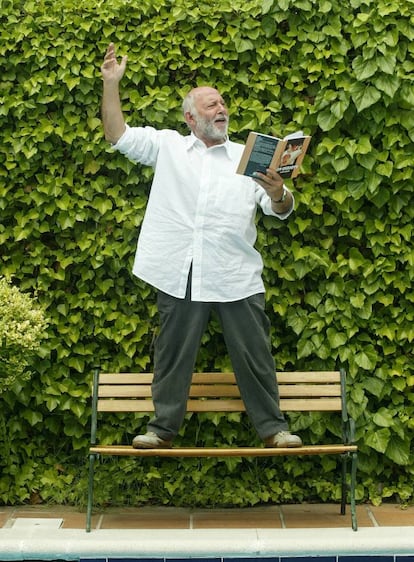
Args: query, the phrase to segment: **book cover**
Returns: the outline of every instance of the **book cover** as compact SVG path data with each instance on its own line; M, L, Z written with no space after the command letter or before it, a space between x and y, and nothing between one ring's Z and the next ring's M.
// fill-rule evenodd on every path
M256 132L250 132L238 167L236 173L252 177L255 172L259 172L266 173L267 168L275 168L281 176L285 178L293 178L298 175L300 166L307 151L312 136L304 135L302 131L298 131L281 139L276 137Z

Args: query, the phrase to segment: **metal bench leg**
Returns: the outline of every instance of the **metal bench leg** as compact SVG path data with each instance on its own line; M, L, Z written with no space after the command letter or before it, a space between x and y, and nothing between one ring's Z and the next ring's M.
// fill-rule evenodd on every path
M341 509L340 511L341 515L345 515L346 511L347 486L346 480L347 474L347 464L348 456L349 455L346 454L342 455L341 480Z
M356 487L356 483L357 461L357 452L352 453L351 476L350 502L351 504L351 513L352 529L357 532L358 528L356 510L356 503L355 499Z
M96 454L89 454L89 466L88 489L88 499L87 503L86 526L86 532L91 532L91 522L93 502L93 497L94 475L94 465Z

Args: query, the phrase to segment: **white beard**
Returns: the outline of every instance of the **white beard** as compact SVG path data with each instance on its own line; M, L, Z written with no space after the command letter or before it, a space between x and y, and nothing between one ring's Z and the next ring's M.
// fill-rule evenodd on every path
M213 141L223 141L227 138L228 126L228 121L227 117L224 130L216 126L215 123L197 115L196 118L196 130L201 136Z

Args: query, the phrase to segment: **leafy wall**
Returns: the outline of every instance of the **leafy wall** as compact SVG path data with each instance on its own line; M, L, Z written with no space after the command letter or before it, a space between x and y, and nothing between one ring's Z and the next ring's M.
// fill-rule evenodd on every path
M86 487L86 457L90 416L89 391L91 369L96 363L109 370L150 370L156 315L153 290L131 276L131 267L152 173L111 152L103 139L99 116L101 89L99 67L108 42L115 41L120 52L129 54L128 70L123 82L123 106L130 122L185 129L179 108L183 94L194 84L216 84L230 104L232 139L243 141L250 129L278 134L302 128L314 138L302 174L293 186L298 208L287 224L260 217L258 246L264 254L268 309L272 322L274 351L279 369L318 369L344 365L349 373L350 412L356 418L360 458L357 498L377 502L388 497L411 501L414 461L412 456L414 300L413 286L414 44L414 1L406 0L224 0L217 2L188 0L36 1L1 1L0 168L0 269L25 291L36 292L47 313L51 325L31 382L2 395L0 502L52 501L83 504ZM336 500L340 495L334 460L318 459L287 459L275 466L268 460L146 461L139 465L127 459L102 464L96 501L102 504L152 501L182 505L246 505L269 501ZM250 443L256 439L246 419L238 417L189 420L181 441ZM217 321L213 319L202 343L197 369L230 368ZM339 430L314 414L290 421L308 443L331 439ZM105 427L103 439L107 441L129 439L147 420L128 416Z

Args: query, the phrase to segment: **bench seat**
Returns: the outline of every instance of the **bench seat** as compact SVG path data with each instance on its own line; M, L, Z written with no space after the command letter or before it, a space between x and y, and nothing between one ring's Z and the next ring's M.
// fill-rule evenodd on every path
M143 457L155 456L164 457L260 457L283 456L321 455L332 454L340 454L357 452L357 445L334 445L306 445L299 448L232 447L199 447L183 448L179 447L168 449L135 449L129 445L116 445L96 446L90 447L90 453L102 455L130 456Z

